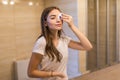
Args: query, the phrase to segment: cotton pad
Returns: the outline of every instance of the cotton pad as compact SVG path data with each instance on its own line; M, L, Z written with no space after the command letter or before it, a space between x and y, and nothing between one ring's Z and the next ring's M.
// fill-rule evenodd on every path
M62 15L62 14L61 12L58 16L58 19L61 19Z

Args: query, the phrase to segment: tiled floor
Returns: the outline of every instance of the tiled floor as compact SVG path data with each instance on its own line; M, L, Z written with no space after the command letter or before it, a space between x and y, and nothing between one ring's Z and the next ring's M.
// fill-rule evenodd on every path
M76 78L70 80L120 80L120 64L116 64L116 65L109 67L108 67L104 69L100 70L90 73L86 74Z

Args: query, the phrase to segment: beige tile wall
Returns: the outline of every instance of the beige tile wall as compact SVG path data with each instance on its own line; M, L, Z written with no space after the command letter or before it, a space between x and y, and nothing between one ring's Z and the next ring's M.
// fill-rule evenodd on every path
M94 46L93 50L90 51L88 55L88 66L86 67L92 71L96 70L98 68L103 68L107 66L108 64L113 65L111 64L115 63L116 53L116 4L115 0L109 0L109 2L105 0L101 0L97 1L99 2L97 6L96 1L97 0L89 0L88 7L88 32L89 38L92 42L92 43ZM109 7L106 6L106 4L109 4ZM97 16L96 15L97 14L100 16L95 17ZM97 20L97 18L98 17L98 22L96 22ZM96 28L98 27L98 32ZM109 13L106 12L109 11ZM108 30L110 31L105 31ZM98 51L97 49L98 46ZM110 19L107 19L108 18ZM98 39L100 40L97 40Z
M96 27L97 29L96 24L96 14L95 16L96 12L96 0L89 0L88 3L88 37L91 42L93 46L93 49L92 50L88 52L87 59L87 69L91 70L89 69L92 69L90 68L95 69L97 64L97 60L95 60L95 58L97 55L96 54L97 50L97 46L96 45L97 41L96 38L97 40L96 31L97 30ZM90 65L93 64L95 65Z
M13 63L16 59L17 60L28 58L30 57L32 48L34 43L40 32L40 24L39 20L42 9L43 11L44 4L43 0L33 0L35 4L37 2L40 4L38 5L28 6L28 1L30 0L19 0L19 2L16 2L14 6L7 4L9 5L2 5L4 4L0 3L0 53L1 54L0 59L0 79L3 80L14 80L14 70Z
M118 57L119 55L119 60L120 62L120 21L119 23L120 19L120 7L119 3L120 5L120 0L116 0L117 2L116 1L117 5L117 23L118 35L118 46L117 44L118 48L118 51L117 52L119 53Z
M87 14L87 0L77 0L77 6L78 16L77 14L78 18L78 23L79 29L87 38L87 17L88 19ZM80 51L79 58L79 69L82 74L88 73L90 71L87 71L86 66L87 68L86 61L87 55L86 57L87 54L86 53L88 52L84 51Z
M8 5L2 5L4 4L0 3L0 53L1 54L0 59L0 79L3 80L14 80L14 67L13 63L15 60L19 60L28 58L30 57L32 48L34 43L36 39L39 35L40 31L40 23L39 21L40 15L44 7L45 5L45 7L53 5L53 4L59 7L63 10L63 12L67 13L73 16L76 25L81 25L78 27L82 27L79 29L84 32L86 35L86 25L85 6L86 0L85 1L83 0L52 0L52 3L51 0L45 0L45 2L44 4L44 0L30 0L34 2L33 6L28 6L28 1L31 1L29 0L16 0L16 2L14 6ZM84 72L86 68L86 54L83 54L81 60L82 58L81 68L82 68ZM39 5L35 5L35 2L40 2L39 3ZM78 19L78 15L81 18L82 19ZM79 15L77 14L81 14ZM85 53L84 51L83 53ZM79 8L80 7L82 8ZM78 21L79 20L81 21Z

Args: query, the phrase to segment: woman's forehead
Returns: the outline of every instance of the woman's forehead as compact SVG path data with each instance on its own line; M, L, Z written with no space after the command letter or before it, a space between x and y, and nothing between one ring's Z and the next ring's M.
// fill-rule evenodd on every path
M48 16L53 15L57 15L61 12L59 10L55 9L51 11Z

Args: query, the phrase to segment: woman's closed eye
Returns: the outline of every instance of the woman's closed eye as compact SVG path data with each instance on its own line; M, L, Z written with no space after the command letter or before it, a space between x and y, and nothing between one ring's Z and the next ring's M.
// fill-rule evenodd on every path
M50 19L55 19L55 17L51 17Z
M52 15L51 14L50 19L55 19L56 17L56 15Z

